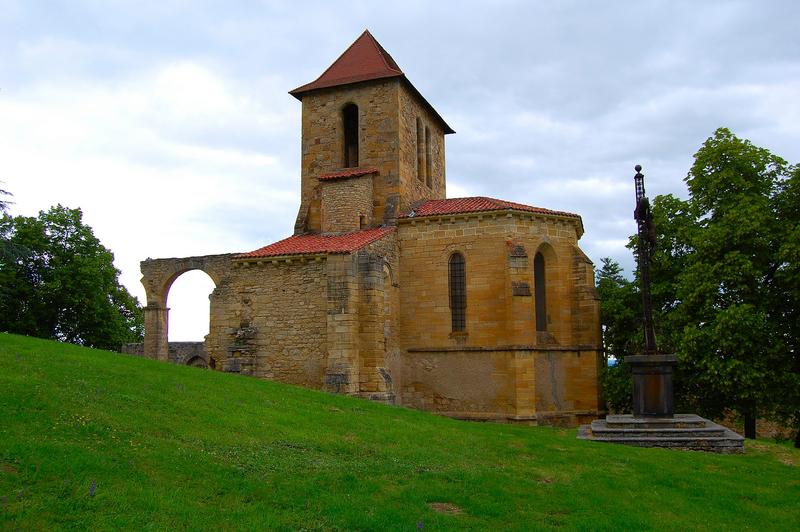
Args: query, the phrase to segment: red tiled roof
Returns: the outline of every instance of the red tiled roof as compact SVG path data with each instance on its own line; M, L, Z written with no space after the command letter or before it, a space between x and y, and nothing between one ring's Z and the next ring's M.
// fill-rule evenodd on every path
M379 172L377 168L369 167L371 168L353 168L331 173L322 174L317 178L320 180L332 180L342 178L358 177Z
M567 212L551 210L492 198L486 197L469 197L426 201L401 217L405 218L455 214L499 210L517 210L542 214L581 218L576 214Z
M394 227L381 227L379 228L367 229L340 235L331 235L313 234L295 235L248 253L240 254L235 258L252 258L271 257L289 255L316 254L328 253L333 254L350 253L381 238L394 230Z
M411 83L391 56L377 41L368 30L366 30L315 80L288 92L302 102L302 96L309 91L372 80L398 78L414 93L441 123L445 134L450 134L455 132Z
M337 60L314 81L289 92L297 98L303 93L311 90L370 80L402 76L403 72L393 59L366 29Z

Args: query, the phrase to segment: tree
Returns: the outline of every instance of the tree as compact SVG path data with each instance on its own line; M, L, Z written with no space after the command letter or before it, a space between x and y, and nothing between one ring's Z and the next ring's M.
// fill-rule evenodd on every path
M602 258L602 268L597 272L596 279L600 301L600 311L604 353L606 364L601 376L603 393L607 407L613 412L626 412L632 409L632 385L629 366L624 362L624 358L638 352L641 348L642 337L641 330L641 299L636 285L623 276L622 269L618 263L609 258Z
M734 136L728 129L720 128L700 149L686 179L690 194L690 214L696 227L688 241L691 252L679 277L677 322L683 324L679 346L680 360L684 371L694 375L692 392L698 395L697 401L707 413L719 415L728 407L745 415L747 435L754 436L756 416L774 414L784 399L781 372L790 370L792 353L781 330L786 302L776 299L775 276L782 263L778 255L787 236L778 206L784 200L785 184L793 170L783 159Z
M0 210L0 214L5 214L7 211L9 202L6 200L0 199ZM7 190L0 189L0 198L4 196L11 196L11 192L10 194Z
M113 254L100 243L90 228L82 223L82 212L78 209L69 209L58 205L36 217L10 216L6 214L0 220L0 237L8 244L9 252L0 264L0 285L6 289L0 293L0 330L59 340L92 347L117 350L123 343L141 340L143 329L142 313L138 302L118 281L119 271L113 265Z
M781 189L776 198L776 211L780 221L779 228L780 242L775 258L775 273L771 280L771 298L777 303L773 318L776 322L780 339L785 347L786 357L782 368L777 368L779 372L776 376L778 383L776 387L782 398L776 405L777 417L791 423L798 428L795 439L795 447L800 448L800 267L800 188L800 166L795 166L790 178L781 184Z

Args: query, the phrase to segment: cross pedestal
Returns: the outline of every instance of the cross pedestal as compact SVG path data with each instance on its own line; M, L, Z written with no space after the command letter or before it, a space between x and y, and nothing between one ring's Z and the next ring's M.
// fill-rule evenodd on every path
M673 387L673 372L677 362L676 356L669 354L646 354L625 357L625 361L630 365L633 378L633 417L654 417L671 418L674 414Z

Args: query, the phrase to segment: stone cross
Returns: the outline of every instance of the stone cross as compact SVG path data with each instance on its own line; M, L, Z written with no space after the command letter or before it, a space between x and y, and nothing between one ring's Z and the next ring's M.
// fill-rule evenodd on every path
M657 352L653 318L650 285L650 261L656 243L654 222L648 199L645 192L644 183L644 176L641 172L641 165L635 165L636 174L634 178L636 195L636 206L634 214L638 227L638 263L641 282L641 290L643 302L644 325L644 354L651 355Z
M634 214L638 227L638 261L643 303L644 325L644 349L642 354L629 356L624 358L631 368L633 379L633 413L635 418L646 417L672 418L674 413L672 376L677 360L674 355L657 353L650 288L650 263L656 239L652 213L644 187L644 176L641 172L641 165L636 165L634 178L636 194L636 207Z

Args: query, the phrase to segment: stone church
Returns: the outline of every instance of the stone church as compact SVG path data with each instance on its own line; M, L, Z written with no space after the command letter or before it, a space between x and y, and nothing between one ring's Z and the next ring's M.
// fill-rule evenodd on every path
M598 416L600 345L599 312L591 262L576 244L585 230L579 215L487 197L446 198L445 136L455 132L407 78L399 66L367 30L318 78L289 92L302 104L301 200L292 236L246 253L142 261L141 266L147 298L143 355L423 409L458 418L572 425ZM178 276L191 269L204 270L217 285L210 297L210 333L193 355L167 342L169 287Z

